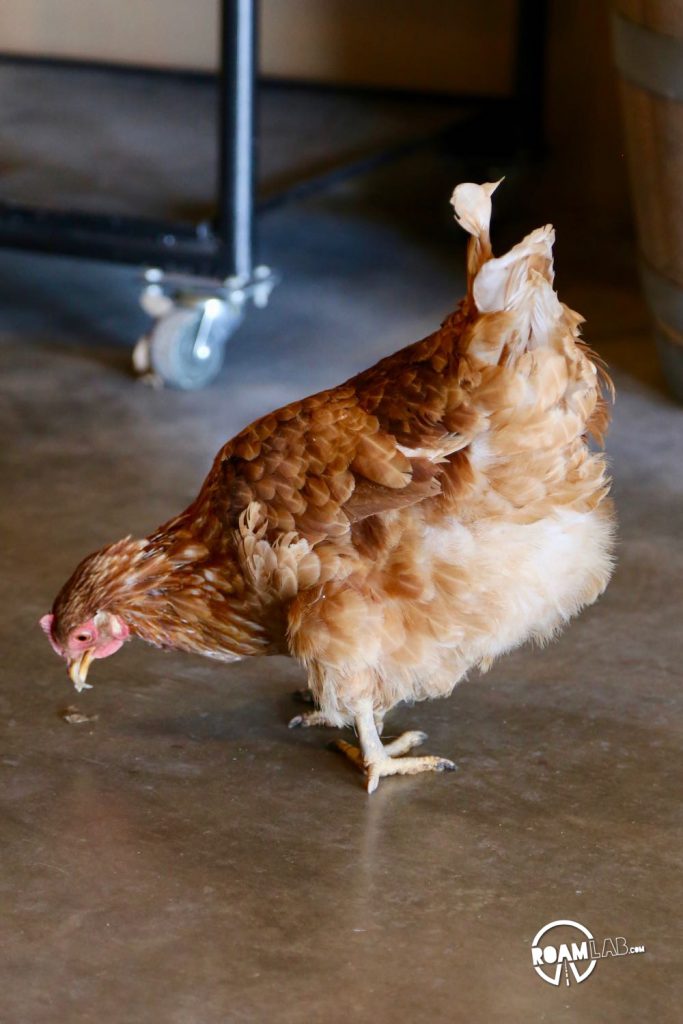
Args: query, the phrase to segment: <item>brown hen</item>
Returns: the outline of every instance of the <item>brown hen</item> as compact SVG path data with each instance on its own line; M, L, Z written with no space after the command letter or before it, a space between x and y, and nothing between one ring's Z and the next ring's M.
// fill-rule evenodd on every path
M487 668L496 656L532 638L542 643L605 589L611 570L613 516L604 456L589 449L588 434L601 441L608 419L609 378L579 337L580 317L558 301L553 288L552 227L539 228L501 258L493 258L489 238L492 185L463 184L453 194L456 217L469 233L467 296L439 330L338 387L293 403L254 422L220 450L195 502L143 541L128 537L84 559L41 622L79 690L84 686L91 659L108 656L134 635L155 645L230 661L249 655L290 654L306 667L316 709L293 720L297 724L355 725L360 745L338 744L366 773L369 793L383 776L454 768L444 757L400 757L426 738L413 731L384 746L380 739L384 714L399 702L446 696L471 667Z

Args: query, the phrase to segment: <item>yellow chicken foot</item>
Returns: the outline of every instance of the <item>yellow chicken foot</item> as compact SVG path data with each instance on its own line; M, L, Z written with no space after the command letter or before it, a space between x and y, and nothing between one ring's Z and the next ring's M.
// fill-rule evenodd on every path
M427 737L426 733L419 731L410 731L404 733L389 743L383 745L384 755L388 757L398 757L424 742ZM332 745L346 755L357 766L364 770L366 766L362 752L359 747L354 746L343 740L335 740Z
M399 774L416 774L427 771L455 771L457 765L445 758L434 756L412 757L403 758L400 756L425 741L426 733L418 731L406 732L386 745L382 745L371 708L366 707L356 717L355 721L361 747L356 747L342 740L335 741L334 746L342 752L358 767L365 772L367 779L367 793L372 794L377 788L381 778Z

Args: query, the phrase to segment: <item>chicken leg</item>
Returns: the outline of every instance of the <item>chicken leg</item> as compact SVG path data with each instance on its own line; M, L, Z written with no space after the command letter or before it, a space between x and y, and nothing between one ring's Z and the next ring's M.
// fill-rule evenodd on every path
M400 756L424 742L427 734L417 731L406 732L388 744L383 745L376 725L372 707L366 704L355 716L355 723L360 746L356 747L342 740L335 741L334 746L346 755L355 764L364 771L367 777L367 791L370 795L377 789L380 779L387 776L401 774L415 774L427 771L455 771L457 765L445 758L434 756L410 757L403 758Z

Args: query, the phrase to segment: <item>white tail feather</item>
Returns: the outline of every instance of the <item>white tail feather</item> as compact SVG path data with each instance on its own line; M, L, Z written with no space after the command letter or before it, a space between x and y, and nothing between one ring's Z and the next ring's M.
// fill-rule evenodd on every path
M461 183L455 189L451 198L451 203L454 208L456 218L463 228L473 236L480 236L489 232L492 209L491 196L504 179L493 183L484 183L480 185L473 183Z
M474 329L471 336L471 342L485 362L495 361L505 343L509 350L513 337L517 338L522 350L538 348L549 344L564 312L554 290L553 246L556 235L551 225L537 228L501 257L494 257L490 248L489 227L492 209L491 197L500 182L483 184L463 183L456 187L451 199L459 224L472 235L468 248L468 302L471 313L489 314L508 313L507 326L498 324L499 345L492 345L490 337L485 338L486 344L482 347L481 333Z

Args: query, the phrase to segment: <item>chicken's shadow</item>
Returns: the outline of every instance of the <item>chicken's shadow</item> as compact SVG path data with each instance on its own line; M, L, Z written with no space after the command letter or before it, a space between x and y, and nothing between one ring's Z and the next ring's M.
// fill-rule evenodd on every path
M213 700L207 702L207 710L196 710L176 715L150 716L125 722L126 734L158 738L169 737L186 739L196 742L211 740L228 743L250 739L274 742L294 743L317 736L322 747L333 736L342 735L343 730L319 727L291 729L287 727L292 718L311 708L310 704L300 701L290 681L285 687L285 692L251 692L248 697L232 693L226 698L225 706L217 709Z

